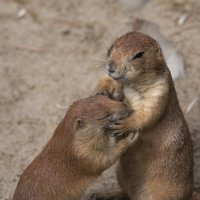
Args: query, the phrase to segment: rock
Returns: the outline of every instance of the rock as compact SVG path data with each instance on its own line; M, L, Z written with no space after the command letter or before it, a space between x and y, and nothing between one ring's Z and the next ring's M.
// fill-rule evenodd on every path
M25 9L20 9L17 13L17 17L19 18L23 18L27 13L27 10Z

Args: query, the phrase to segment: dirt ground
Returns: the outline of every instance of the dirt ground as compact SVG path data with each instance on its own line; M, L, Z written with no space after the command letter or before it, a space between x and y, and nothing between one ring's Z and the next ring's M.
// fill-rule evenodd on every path
M20 175L23 170L38 153L51 136L56 126L65 113L66 109L73 101L90 95L99 78L104 72L103 68L98 67L100 62L98 59L103 57L112 41L115 37L132 29L133 17L138 17L150 20L158 24L161 28L162 33L173 41L180 53L184 56L187 74L186 78L175 82L181 105L184 109L196 97L200 97L200 44L200 1L182 1L188 3L186 7L181 4L177 6L175 1L153 0L137 11L129 11L115 0L103 0L99 1L87 0L50 0L46 1L38 0L0 0L0 7L0 122L0 200L11 200L12 196ZM200 100L186 116L186 118L194 141L195 161L194 171L195 177L195 189L200 191ZM111 188L116 186L113 169L106 171L98 182L93 186L93 190ZM185 10L189 12L189 16L183 25L177 25L177 20ZM26 9L27 13L22 17L16 16L23 13L22 9Z

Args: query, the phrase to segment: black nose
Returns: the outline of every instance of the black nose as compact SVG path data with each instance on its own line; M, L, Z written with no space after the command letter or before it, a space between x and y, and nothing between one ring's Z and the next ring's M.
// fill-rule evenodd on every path
M114 73L116 71L114 69L110 68L107 70L111 73Z
M114 63L113 62L109 62L111 63L108 63L108 69L109 73L114 73L115 72L115 68L116 68Z

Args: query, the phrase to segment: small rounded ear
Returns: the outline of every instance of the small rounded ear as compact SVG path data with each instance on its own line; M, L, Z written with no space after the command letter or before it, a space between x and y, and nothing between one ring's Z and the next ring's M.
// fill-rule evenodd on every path
M159 44L157 44L157 46L155 50L156 53L158 57L162 57L162 52L161 48Z
M76 120L74 126L75 131L76 130L83 129L85 126L84 120L80 118L79 118L77 119Z

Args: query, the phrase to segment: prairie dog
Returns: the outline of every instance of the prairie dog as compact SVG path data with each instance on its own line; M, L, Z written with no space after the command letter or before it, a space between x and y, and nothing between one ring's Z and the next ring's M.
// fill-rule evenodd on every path
M124 194L127 194L133 200L187 200L191 198L193 186L193 149L190 134L185 120L181 110L171 75L165 61L159 44L152 38L144 34L137 32L130 32L116 39L108 51L107 60L107 68L108 76L102 77L96 89L95 93L109 95L112 99L118 99L124 94L124 101L133 113L128 117L110 125L110 129L115 133L122 132L126 133L141 130L140 141L134 146L130 148L121 156L117 171L118 180Z
M91 97L77 101L70 107L63 119L56 129L54 134L42 151L25 170L21 177L16 189L13 200L73 200L80 199L87 187L107 168L114 163L125 150L136 141L138 135L132 133L127 136L122 134L114 135L105 128L110 124L110 122L127 116L128 112L127 108L123 103L114 101L106 97L101 96Z

